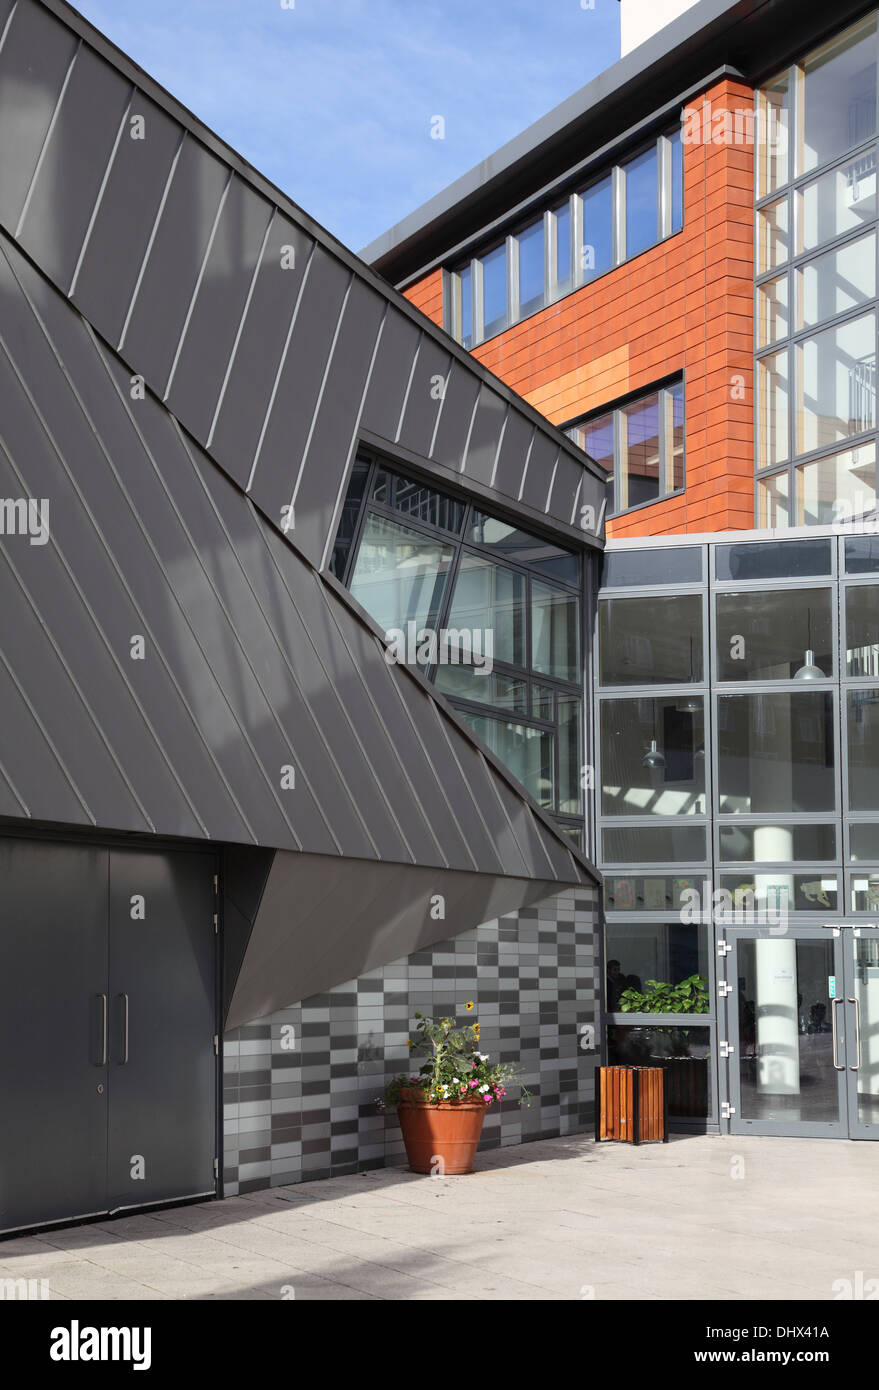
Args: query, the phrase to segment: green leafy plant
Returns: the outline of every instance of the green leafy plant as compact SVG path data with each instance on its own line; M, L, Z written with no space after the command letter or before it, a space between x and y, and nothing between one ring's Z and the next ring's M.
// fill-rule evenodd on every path
M520 1069L512 1064L491 1062L487 1055L478 1050L480 1026L477 1022L458 1027L454 1018L435 1019L415 1012L415 1037L408 1042L413 1055L421 1054L427 1056L417 1074L399 1075L388 1083L381 1103L389 1107L405 1101L407 1092L418 1091L423 1100L432 1104L444 1103L461 1104L477 1101L489 1106L505 1097L508 1085L514 1084L520 1087L520 1104L530 1101L530 1093L519 1080ZM474 1007L472 1002L466 1005L468 1012Z
M619 1010L626 1013L678 1013L697 1014L709 1012L708 980L699 974L691 976L675 985L650 979L646 981L647 990L643 993L632 988L628 988L620 995Z

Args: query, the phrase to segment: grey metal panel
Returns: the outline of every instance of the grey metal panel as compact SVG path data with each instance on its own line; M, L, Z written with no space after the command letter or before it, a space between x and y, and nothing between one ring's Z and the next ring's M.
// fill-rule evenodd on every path
M74 302L86 313L93 326L111 343L118 343L144 259L163 195L183 133L180 127L140 90L132 96L131 114L143 117L144 139L132 139L130 126L117 147L87 241L71 293Z
M352 282L351 273L319 245L314 252L297 312L294 330L289 342L250 490L258 505L280 526L282 522L282 509L291 503L316 403L329 361L343 305Z
M230 175L229 170L189 136L181 146L176 167L135 294L130 315L121 340L126 358L160 396L164 394L175 354L208 247L222 197Z
M314 856L275 855L224 1025L231 1029L360 975L392 959L404 957L480 922L520 909L559 891L557 884L407 866L376 865L349 860L328 862ZM443 898L443 917L431 916L432 899Z
M494 467L507 415L510 409L507 402L487 386L482 385L463 465L463 471L468 480L475 480L489 487L493 480Z
M502 493L516 497L522 480L535 433L535 425L516 411L511 411L506 426L498 455L495 478L495 487Z
M275 213L249 306L211 436L204 441L214 457L243 488L247 486L258 447L296 305L315 243L283 215Z
M273 209L240 178L232 178L179 355L167 401L170 409L186 419L187 428L202 442L208 438L225 376L264 243Z
M436 463L455 472L461 471L478 397L482 388L480 381L472 374L462 371L457 362L450 372L441 406L431 457Z
M0 55L0 222L12 232L16 229L64 81L78 44L76 36L39 5L27 0L21 0L11 20Z
M447 385L451 370L461 370L457 363L452 367L453 357L429 336L423 335L419 346L417 359L411 374L404 412L397 437L402 445L427 458L431 457L431 446L444 391Z
M536 432L524 472L519 495L522 501L541 512L545 512L545 505L558 455L558 448L554 441Z
M418 327L402 314L389 311L382 335L382 347L375 364L364 404L362 423L365 428L389 440L395 439L414 361L422 335Z
M104 175L132 94L132 86L92 50L85 45L78 51L50 134L46 142L18 236L19 243L60 288L69 289ZM130 246L115 248L115 255L132 255ZM127 145L135 143L124 133Z
M346 481L352 448L356 443L356 434L366 382L387 309L386 303L367 285L356 279L352 284L333 353L327 385L314 415L312 430L293 495L294 509L293 538L300 549L317 563L321 561L325 544L332 531L337 501Z

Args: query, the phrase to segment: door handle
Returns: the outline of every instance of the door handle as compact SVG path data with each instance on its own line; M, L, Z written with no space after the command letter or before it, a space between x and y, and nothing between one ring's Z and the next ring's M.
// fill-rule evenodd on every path
M120 993L117 997L123 1001L123 1055L121 1059L120 1065L124 1065L128 1063L129 1057L129 1001L127 993Z
M850 1070L856 1071L860 1069L861 1061L860 1030L860 1017L859 1000L855 997L849 997L849 1003L854 1004L855 1008L855 1048L857 1060L855 1064L850 1065Z
M831 1002L832 1039L833 1061L834 1068L838 1071L845 1071L845 1066L838 1063L838 1035L836 1007L844 1002L841 998L834 998Z
M102 1002L102 1019L101 1032L102 1036L101 1049L101 1058L97 1065L102 1066L106 1066L108 1059L108 996L102 992L94 996Z

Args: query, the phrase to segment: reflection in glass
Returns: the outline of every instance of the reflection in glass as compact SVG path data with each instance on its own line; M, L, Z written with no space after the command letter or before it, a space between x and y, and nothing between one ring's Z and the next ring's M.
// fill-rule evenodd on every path
M495 672L485 675L472 665L441 665L437 666L434 677L437 688L446 695L475 702L484 702L517 714L527 714L528 695L526 682Z
M555 282L552 290L558 295L563 295L572 288L572 251L570 202L566 200L553 214L552 222L555 238Z
M725 862L744 862L767 863L778 861L809 862L833 862L836 857L836 830L832 824L804 824L795 825L744 825L740 824L722 825L719 829L720 861Z
M789 177L789 77L785 72L778 80L758 93L757 116L757 155L758 199L766 196L785 184Z
M425 627L436 628L449 576L453 553L452 547L370 512L367 518L350 586L352 594L385 630L404 629L409 621L414 621L420 629Z
M718 761L719 808L722 814L777 814L829 812L835 809L833 698L830 692L777 693L725 695L718 697L717 755Z
M783 472L758 481L758 524L761 529L781 529L789 525L789 473Z
M803 453L833 444L876 427L876 318L872 313L856 320L822 332L798 345L797 452Z
M666 430L668 457L666 461L666 492L672 492L684 487L684 442L685 438L684 419L684 384L680 381L662 393L667 413Z
M525 787L539 804L546 808L552 808L554 800L553 765L553 736L549 731L502 720L460 708L460 716Z
M876 445L871 441L797 467L797 525L842 524L873 511L876 506Z
M779 339L787 336L789 329L788 277L787 274L765 282L757 290L758 347L765 347Z
M720 880L720 887L729 894L731 912L740 913L743 924L759 923L781 912L835 912L838 907L838 882L835 872L794 874L778 869L763 872L741 871L737 874L724 874Z
M385 468L379 468L376 473L371 496L373 500L402 513L411 520L459 534L462 526L465 512L464 504L414 479L405 477Z
M879 824L872 822L862 823L854 822L849 826L850 850L850 857L852 862L874 862L879 863Z
M832 571L832 553L830 539L815 538L780 544L773 542L758 542L716 546L715 567L718 581L736 581L809 577L830 575Z
M671 232L676 233L682 229L684 213L683 204L684 191L683 184L683 157L682 132L678 127L668 137L671 148L672 177L671 200Z
M544 222L542 218L517 236L519 269L519 317L526 317L543 307L545 300L544 286L545 281L544 230Z
M712 1112L712 1072L710 1031L708 1027L628 1026L614 1024L607 1027L608 1065L663 1066L666 1070L664 1079L670 1117L685 1119L706 1119Z
M876 131L876 17L872 16L819 50L803 64L801 99L803 108L801 142L798 158L798 172L806 172L822 165L848 149L870 138Z
M876 236L872 233L833 251L824 253L795 271L797 292L796 322L798 330L812 327L825 320L859 307L876 297Z
M581 196L583 225L580 272L582 281L587 282L608 271L614 265L613 238L613 205L611 176L607 176L583 192Z
M848 232L855 231L874 221L877 214L876 183L876 151L874 146L870 151L851 162L820 176L797 192L797 249L800 254L811 250Z
M708 949L705 927L672 922L667 923L632 923L613 920L606 924L606 962L605 999L608 1012L619 1012L621 1003L632 1003L622 998L627 990L647 993L650 981L675 987L695 976L707 982L708 970ZM682 1008L681 1012L707 1012L706 1002L702 997L689 996L689 1007ZM680 1002L687 1006L688 997L683 995ZM640 880L646 886L652 880Z
M866 535L847 538L844 543L845 570L848 575L879 573L879 536Z
M856 1077L858 1120L861 1124L876 1125L879 1121L879 933L868 933L854 941L854 996L857 1002L859 1014L857 1073Z
M457 337L465 348L470 349L473 345L472 279L472 268L469 264L459 272L459 321L457 327Z
M506 248L504 244L482 257L483 303L483 337L487 339L501 332L507 325L507 297Z
M531 585L532 669L536 672L572 682L579 681L579 601L571 595L533 579Z
M580 447L601 467L608 472L608 512L613 513L615 509L614 498L614 472L615 462L614 417L612 413L594 419L574 429L571 433Z
M602 702L600 718L602 770L602 815L624 815L705 815L705 757L699 755L700 748L704 751L703 696L693 699L695 710L683 708L685 697L666 697L654 699L613 699ZM645 765L645 760L654 743L661 759Z
M786 196L762 208L757 215L757 253L758 275L777 268L786 262L790 254L789 202Z
M758 465L761 469L787 460L789 453L789 352L785 349L757 360L758 421Z
M475 510L471 514L467 537L472 543L492 548L502 558L507 558L532 567L572 585L580 585L580 559L578 555L554 543L523 530L516 525Z
M341 515L330 568L336 578L343 582L353 541L358 525L363 497L371 464L368 458L356 457Z
M835 975L833 939L778 938L740 940L737 953L739 1036L738 1044L742 1118L770 1122L839 1121L840 1113L837 1073L834 1067L829 980Z
M622 424L619 510L657 499L660 491L659 396L652 395L623 408L620 413Z
M519 572L466 552L462 555L455 584L448 624L449 633L460 632L485 634L481 648L483 654L488 653L490 643L495 660L522 667L525 663L525 578Z
M879 680L879 585L860 585L849 587L846 591L845 603L846 625L846 675L853 677L871 677Z
M702 597L699 593L677 596L660 596L602 599L599 605L599 659L600 681L602 685L630 685L675 684L701 681L703 676L702 647Z
M832 605L831 589L823 588L718 593L716 610L717 678L723 681L769 680L792 680L804 663L806 651L814 652L812 663L827 677L834 675Z
M851 811L879 811L879 689L867 687L847 691L847 704L849 807Z
M679 825L669 825L605 828L602 832L603 859L606 863L637 864L699 863L706 859L706 832L704 826Z
M560 694L558 700L559 781L558 792L558 809L562 814L577 815L582 814L581 771L581 732L582 712L581 701L577 698Z
M658 162L656 145L652 147L624 166L625 177L626 233L626 256L631 259L655 243L659 239L658 214Z
M858 873L852 876L850 881L851 891L851 911L861 913L870 913L879 917L879 872L873 871L865 873Z

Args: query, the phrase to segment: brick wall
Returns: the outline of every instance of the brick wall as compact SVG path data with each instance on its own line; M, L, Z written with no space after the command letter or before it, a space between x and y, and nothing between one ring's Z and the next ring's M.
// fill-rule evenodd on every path
M701 113L707 100L715 121L701 124L701 131L719 140L684 143L684 231L478 347L473 354L555 424L562 424L679 371L686 375L686 489L681 495L636 511L609 524L608 533L617 536L707 531L753 527L753 148L724 138L718 113L752 108L752 89L725 79L692 103ZM408 298L438 323L442 324L442 273L436 270L407 290Z

